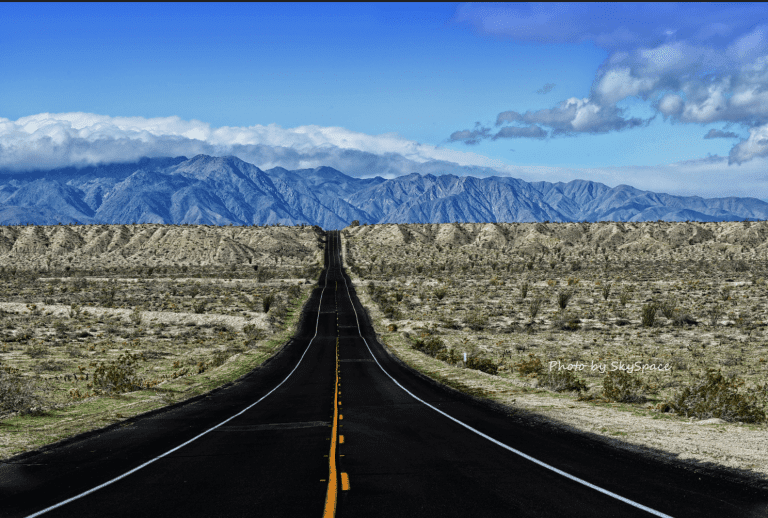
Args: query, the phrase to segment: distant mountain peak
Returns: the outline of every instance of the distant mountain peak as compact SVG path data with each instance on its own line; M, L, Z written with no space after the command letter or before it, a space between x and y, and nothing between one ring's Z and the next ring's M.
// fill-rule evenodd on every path
M640 190L625 184L614 187L586 180L573 180L567 183L533 182L502 176L481 177L414 173L393 178L355 178L329 166L293 170L277 167L265 171L234 156L214 156L199 154L191 158L181 157L142 158L135 162L41 171L0 173L0 224L65 222L126 223L146 221L172 223L259 225L278 223L288 225L304 223L329 228L342 228L354 220L366 223L510 222L695 220L712 221L768 219L768 203L754 198L722 198L706 199L696 196L685 197Z

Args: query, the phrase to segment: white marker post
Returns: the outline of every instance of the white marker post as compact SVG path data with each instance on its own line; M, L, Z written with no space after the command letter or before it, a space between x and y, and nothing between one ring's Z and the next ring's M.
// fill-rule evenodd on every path
M467 354L465 351L463 354L464 363L466 364L467 360Z

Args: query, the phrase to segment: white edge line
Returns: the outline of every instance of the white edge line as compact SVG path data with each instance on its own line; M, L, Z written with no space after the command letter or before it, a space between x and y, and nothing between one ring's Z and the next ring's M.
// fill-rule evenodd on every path
M316 323L316 332L299 360L293 370L289 373L287 377L268 393L258 400L236 414L178 446L136 467L125 473L91 489L28 516L25 518L33 518L65 505L90 494L100 489L110 485L130 475L164 457L180 449L244 413L263 400L275 391L291 377L301 363L317 335L323 295L327 285L327 279L330 266L326 271L325 285L322 291L318 308L318 315Z
M656 516L663 518L674 518L669 515L660 512L588 482L563 471L528 455L493 438L457 419L419 398L404 387L382 367L371 350L366 339L362 336L358 317L346 280L342 275L356 319L359 335L362 338L372 357L381 370L398 386L412 397L427 406L458 424L482 437L503 448L543 467L576 482Z

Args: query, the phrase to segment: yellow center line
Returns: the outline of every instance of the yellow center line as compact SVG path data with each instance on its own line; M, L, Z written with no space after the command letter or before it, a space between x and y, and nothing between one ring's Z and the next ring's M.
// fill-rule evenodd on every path
M347 472L342 472L341 475L342 490L345 491L349 490L350 488L349 478Z
M329 456L329 475L327 491L323 518L333 518L335 515L337 500L338 489L336 459L336 452L338 432L339 409L339 372L338 351L339 341L337 337L336 344L336 380L334 386L334 412L332 429L331 446Z

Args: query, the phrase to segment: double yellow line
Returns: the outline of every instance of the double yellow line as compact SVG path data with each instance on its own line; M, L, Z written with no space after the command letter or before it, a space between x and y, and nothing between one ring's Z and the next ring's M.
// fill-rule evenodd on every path
M339 410L341 403L339 399L340 393L339 368L339 339L338 336L336 340L335 363L334 404L334 411L332 429L331 446L329 456L329 475L327 491L323 518L331 518L335 517L338 495L338 480L336 460L337 444L344 442L344 437L338 434L339 425L338 421L343 419L343 415L340 415ZM341 473L341 480L342 490L349 490L350 487L348 473Z

